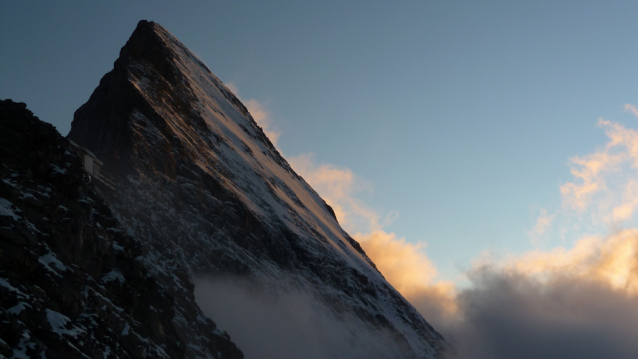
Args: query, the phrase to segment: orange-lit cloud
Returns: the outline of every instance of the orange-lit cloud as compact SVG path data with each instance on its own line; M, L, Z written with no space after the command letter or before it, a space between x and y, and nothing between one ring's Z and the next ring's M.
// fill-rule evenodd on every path
M455 299L456 292L453 282L436 281L437 269L424 252L426 245L407 243L404 238L399 238L393 233L387 233L381 230L377 230L367 234L357 233L354 237L361 245L365 252L372 260L388 282L419 310L428 320L437 323L448 320L458 312Z
M593 236L585 237L570 249L560 247L549 251L533 251L519 255L510 255L503 258L483 257L468 274L471 286L459 289L451 282L436 281L436 268L424 253L425 247L409 243L393 234L378 231L365 235L356 235L363 248L387 279L456 349L455 359L484 359L537 358L564 359L612 357L617 358L634 358L638 352L638 345L629 333L635 333L638 327L638 228L618 232L605 238Z
M491 267L498 271L510 273L547 282L567 279L573 282L595 281L599 284L633 295L638 294L638 286L636 279L638 260L638 228L619 230L605 237L598 235L585 235L570 248L558 247L548 251L532 251L518 255L509 255L502 259L498 259L488 256L479 257L475 262L475 268L484 266ZM592 216L578 217L578 221L608 223L612 224L632 219L638 207L638 131L627 128L621 124L599 119L598 126L604 129L609 141L604 146L593 153L571 159L571 172L575 180L560 187L564 207L582 213L588 210ZM558 213L548 216L547 211L542 211L531 234L544 233ZM632 105L626 105L628 112L636 109ZM569 212L560 212L564 216L569 216Z
M330 164L315 164L314 154L305 154L288 159L291 165L333 208L341 225L353 235L389 283L396 289L430 321L436 324L442 323L457 314L454 283L437 280L437 269L426 255L424 244L412 244L392 233L386 232L381 228L398 215L393 213L383 216L356 198L356 193L363 190L371 190L371 186L365 181L354 175L350 169L337 167Z
M274 146L277 146L278 140L281 134L280 132L272 129L272 121L269 113L264 104L255 99L250 99L248 100L241 100L244 104L255 121L262 129ZM239 98L239 88L233 83L229 83L225 85Z
M558 279L576 281L594 281L608 286L616 290L621 290L629 294L638 294L638 281L636 280L638 272L638 229L627 229L603 238L596 236L586 236L581 239L570 249L558 247L548 251L532 251L519 255L509 255L501 260L495 260L491 258L479 258L475 263L475 268L489 266L496 270L532 278L544 282L550 282Z
M608 139L606 144L592 153L582 156L576 156L570 159L570 166L573 180L564 184L560 188L562 199L562 210L556 212L550 220L546 213L541 213L534 228L527 232L532 239L532 243L537 243L541 234L546 232L549 227L548 223L554 222L556 216L574 218L580 221L587 217L587 226L592 227L610 224L614 225L631 220L638 207L638 131L627 128L621 124L602 119L597 122L598 127L603 128ZM636 108L631 105L625 105L626 110L633 112Z
M436 268L423 252L425 246L416 244L406 243L405 238L397 238L395 234L378 230L371 233L365 234L358 233L355 237L364 244L364 250L370 256L381 271L391 283L396 283L395 288L402 293L407 293L420 286L431 283L437 272Z
M634 179L638 174L638 131L626 128L621 124L599 119L598 126L604 128L609 140L605 146L592 154L571 159L571 172L575 178L574 182L567 183L560 187L564 207L582 212L588 210L592 211L592 219L610 223L630 219L638 206L638 184Z
M331 164L316 164L314 154L310 153L289 158L288 161L296 172L308 182L334 210L338 220L343 228L351 232L362 231L372 231L381 229L384 218L354 196L361 191L369 191L373 188L369 183L354 175L349 168L341 168Z

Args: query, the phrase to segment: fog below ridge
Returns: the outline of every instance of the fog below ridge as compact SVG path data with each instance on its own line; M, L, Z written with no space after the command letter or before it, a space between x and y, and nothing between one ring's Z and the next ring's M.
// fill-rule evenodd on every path
M350 313L336 314L311 294L297 289L292 289L286 292L268 288L280 287L282 283L258 285L247 279L236 277L198 277L194 279L196 301L206 315L218 324L221 329L226 331L244 353L247 359L292 359L303 358L314 359L347 358L360 359L369 358L402 358L401 350L391 338L391 333L384 330L372 331L357 318Z

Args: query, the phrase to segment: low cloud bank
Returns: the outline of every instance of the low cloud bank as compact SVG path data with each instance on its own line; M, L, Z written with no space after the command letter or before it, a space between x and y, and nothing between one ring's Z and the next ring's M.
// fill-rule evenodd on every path
M471 273L473 287L460 292L457 299L460 317L457 321L442 324L440 328L446 338L454 344L459 354L454 358L471 359L532 358L563 359L612 358L621 359L638 358L638 344L635 337L638 332L638 298L598 281L575 280L571 277L559 275L548 282L542 282L520 273L511 273L485 268Z
M613 358L620 359L638 358L638 260L638 229L621 231L606 238L585 237L571 249L557 248L548 252L534 251L518 256L510 256L499 259L486 254L475 262L474 269L467 273L471 284L468 288L459 290L451 283L434 281L436 270L420 247L384 233L359 238L364 249L387 279L456 349L458 353L447 357L458 359L516 359L536 358L559 359Z
M272 288L281 288L286 279L282 279L276 283L256 283L244 278L234 277L199 277L194 279L196 301L206 315L214 320L221 328L229 333L232 339L244 353L247 359L296 359L300 358L315 359L346 358L358 359L377 358L401 358L400 350L387 332L366 327L359 319L344 313L338 316L321 302L308 293L300 290L276 290ZM295 288L291 285L286 287Z

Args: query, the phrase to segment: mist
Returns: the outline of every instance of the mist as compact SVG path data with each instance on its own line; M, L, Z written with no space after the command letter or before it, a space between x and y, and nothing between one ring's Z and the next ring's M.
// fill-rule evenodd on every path
M372 330L357 318L347 313L337 314L308 292L298 289L282 289L295 287L285 283L288 279L282 279L276 283L264 283L258 284L246 278L236 277L196 277L194 280L196 301L206 315L231 336L231 340L243 351L247 359L296 359L300 358L315 359L342 358L401 358L401 350L385 330Z

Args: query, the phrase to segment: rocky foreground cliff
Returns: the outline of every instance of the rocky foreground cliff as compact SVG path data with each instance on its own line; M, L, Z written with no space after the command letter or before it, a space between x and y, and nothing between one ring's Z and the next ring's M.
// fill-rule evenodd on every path
M192 358L186 344L172 323L178 315L198 332L198 342L203 353L214 353L216 358L243 358L242 354L223 332L209 319L204 316L195 303L187 277L181 282L190 289L190 305L182 303L177 309L175 300L153 276L152 271L143 260L144 248L141 242L123 232L119 223L96 190L69 143L52 125L42 122L27 109L25 104L4 100L0 104L0 358Z
M321 198L289 165L272 144L241 102L209 69L166 29L152 22L141 21L120 53L112 71L106 74L87 102L76 111L69 138L95 153L115 179L115 189L101 192L120 224L120 229L141 241L143 254L139 259L150 269L150 273L175 301L176 312L170 324L184 342L187 357L216 357L216 353L202 349L198 337L202 332L192 326L192 319L179 313L193 305L192 278L240 278L277 294L301 292L317 301L325 317L331 317L343 328L340 343L327 351L323 357L343 357L347 348L353 357L400 358L439 358L447 343L384 278L358 244L340 226L332 211Z

